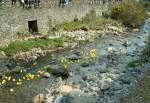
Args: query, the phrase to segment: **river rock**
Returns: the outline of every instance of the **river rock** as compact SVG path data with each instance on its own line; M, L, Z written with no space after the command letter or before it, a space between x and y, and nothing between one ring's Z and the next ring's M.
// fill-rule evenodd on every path
M100 68L98 71L101 73L106 73L110 71L106 68Z
M4 51L1 51L0 54L0 58L2 58L6 57L6 55Z
M120 79L124 84L129 84L136 79L131 75L132 74L127 73L126 74L121 76Z
M105 90L109 88L110 88L111 85L113 81L111 78L102 78L104 79L100 80L99 86L101 90Z
M53 103L54 97L52 95L51 97L47 97L46 99L41 102L43 103Z
M49 72L45 72L44 74L43 72L43 77L46 78L50 78L51 76Z
M132 32L139 32L139 29L132 29Z
M107 50L108 53L111 53L117 51L116 48L112 47L108 47Z
M42 103L42 102L44 99L44 94L39 94L35 96L33 100L33 103Z
M6 65L5 60L2 60L1 58L0 63L0 71L1 73L5 71L8 71L9 69Z
M73 53L74 54L78 55L76 56L81 56L83 54L78 50L74 50Z
M80 91L81 92L77 91L79 92L75 91L73 92L71 92L63 97L63 99L61 103L97 103L98 102L96 98L93 96L93 97L89 95L86 93L84 93Z
M78 55L74 54L71 55L67 58L70 60L76 60L80 59Z
M21 68L22 69L20 66L16 66L16 67L12 69L12 73L20 73Z
M115 91L121 90L123 87L123 85L119 82L114 82L112 85L112 89Z
M83 76L83 80L92 81L96 80L97 78L95 75L85 74L85 76Z
M70 85L76 84L80 82L81 82L82 78L81 75L75 75L71 77L69 77L67 78L66 83Z
M59 88L59 92L62 94L71 92L73 89L71 86L67 85L61 85Z
M52 75L62 76L69 75L68 70L63 67L65 66L61 65L50 65L47 70L48 72L54 74Z
M128 40L124 42L123 45L124 46L126 47L130 45L130 42L129 44Z
M82 67L88 67L90 65L89 61L83 61L81 64Z

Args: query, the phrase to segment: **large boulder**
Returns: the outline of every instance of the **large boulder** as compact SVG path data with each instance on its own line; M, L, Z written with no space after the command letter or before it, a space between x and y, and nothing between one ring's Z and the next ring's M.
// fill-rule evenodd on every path
M84 93L80 91L75 91L71 92L65 96L63 98L61 103L97 103L98 102L96 98L97 97L93 97L89 95L86 93Z
M76 54L73 54L69 56L68 59L71 60L77 60L81 58Z
M48 72L54 74L52 75L60 76L64 76L69 75L68 70L64 68L64 66L59 64L57 65L50 65L47 69Z

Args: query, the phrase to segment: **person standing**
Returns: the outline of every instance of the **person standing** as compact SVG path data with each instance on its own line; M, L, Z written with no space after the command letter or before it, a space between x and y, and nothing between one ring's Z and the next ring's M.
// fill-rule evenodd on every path
M69 0L66 0L66 5L68 5L69 4Z
M69 4L69 1L67 0L63 0L63 7L64 7Z
M59 0L59 7L61 7L63 3L63 0Z
M24 9L25 3L25 1L24 0L20 0L20 4Z
M37 5L39 8L40 4L40 0L37 0Z
M12 6L15 6L16 4L16 0L11 0L12 4Z
M28 5L28 0L24 0L24 7L26 7L27 9Z
M0 5L4 3L4 0L0 0Z

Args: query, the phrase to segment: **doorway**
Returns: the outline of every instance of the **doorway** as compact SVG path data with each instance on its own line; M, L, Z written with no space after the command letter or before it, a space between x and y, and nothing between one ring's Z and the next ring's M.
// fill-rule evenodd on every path
M38 29L37 20L31 20L33 21L28 21L28 24L29 32L34 33L34 32L38 32Z

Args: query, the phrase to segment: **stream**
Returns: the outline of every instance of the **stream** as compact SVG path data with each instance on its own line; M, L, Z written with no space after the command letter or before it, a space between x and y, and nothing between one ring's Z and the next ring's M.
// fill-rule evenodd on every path
M102 69L106 68L107 69L105 70L110 69L108 73L111 73L120 77L117 78L121 78L122 75L128 73L126 66L128 62L133 60L139 58L140 53L146 45L147 43L146 39L150 33L150 19L147 19L142 27L141 25L141 27L139 32L132 32L128 33L126 37L118 37L114 35L109 34L105 35L102 39L97 39L92 43L85 44L80 46L79 48L74 48L76 49L61 52L57 53L52 57L48 55L36 61L36 65L30 64L27 65L21 68L27 68L27 72L34 73L41 69L43 67L54 63L58 64L57 58L59 58L72 55L72 51L78 50L79 51L83 51L85 54L88 50L92 49L96 49L96 53L97 57L93 62L95 63L90 66L86 68L82 67L80 67L80 73L75 73L78 72L74 69L80 65L75 64L71 65L69 71L72 75L65 79L64 82L70 84L70 80L76 81L73 78L80 76L82 79L82 74L88 74L97 76L96 79L100 80L101 76L104 73L99 74ZM48 78L39 77L32 80L25 80L22 85L18 86L13 85L15 84L9 83L5 86L1 86L0 91L0 103L32 103L33 99L34 96L40 93L46 93L45 88L48 88L59 82L59 78L56 76L50 76L52 77ZM100 100L98 99L97 98L97 103L117 103L113 98L118 96L118 91L112 91L115 95L109 94L111 89L108 89L110 90L104 92L104 94L107 97ZM123 86L123 89L119 91L119 95L123 96L125 91L129 89L130 85L125 84L127 83L122 82L124 80L117 79L121 82L118 82ZM108 53L108 49L113 47L114 50L115 48L116 54L118 56L112 57L115 56ZM122 44L127 41L129 41L129 45L130 46L126 47ZM137 78L138 73L135 73L134 80L138 79ZM10 88L13 88L14 92L9 92ZM19 74L17 77L16 75L16 79L20 78ZM138 102L141 103L149 103L147 102ZM87 91L92 93L89 89ZM87 87L84 88L83 86L82 90L83 90ZM99 97L98 93L96 96ZM131 102L134 103L139 103L137 102ZM131 103L129 102L124 102L127 103ZM108 55L110 56L108 59ZM94 81L93 84L95 83L96 84ZM111 72L114 71L113 73Z

